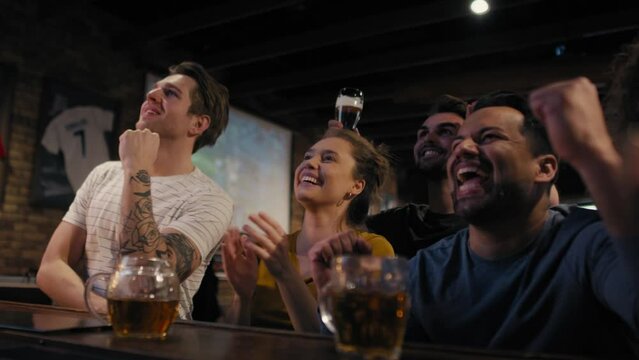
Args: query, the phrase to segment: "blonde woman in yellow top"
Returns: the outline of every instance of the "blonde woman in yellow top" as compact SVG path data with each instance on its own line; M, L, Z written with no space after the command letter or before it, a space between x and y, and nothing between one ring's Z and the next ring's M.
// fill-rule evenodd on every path
M374 255L385 256L394 254L392 247L384 237L359 230L364 222L372 197L376 196L389 170L387 157L364 138L349 130L329 129L324 136L307 151L302 162L295 171L294 186L295 198L305 209L301 230L288 235L277 222L264 213L248 216L253 225L244 225L241 232L236 228L228 230L224 238L223 253L224 270L235 292L232 304L226 315L227 321L237 324L279 328L313 332L319 330L319 320L317 314L316 290L311 275L311 265L307 255L308 251L315 243L333 237L339 237L341 241L336 243L357 254L358 248L352 248L356 238L366 239Z

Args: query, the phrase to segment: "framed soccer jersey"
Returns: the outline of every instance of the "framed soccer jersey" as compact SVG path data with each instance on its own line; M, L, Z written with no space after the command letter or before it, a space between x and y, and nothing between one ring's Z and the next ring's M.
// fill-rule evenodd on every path
M117 134L115 101L93 93L53 80L47 80L44 85L39 127L35 169L32 185L32 204L46 207L67 208L73 199L77 190L94 167L106 161L115 159Z

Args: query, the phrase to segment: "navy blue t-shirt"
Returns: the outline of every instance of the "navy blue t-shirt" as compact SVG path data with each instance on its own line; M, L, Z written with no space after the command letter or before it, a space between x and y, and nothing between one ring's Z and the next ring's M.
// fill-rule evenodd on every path
M409 289L412 299L412 307L406 335L406 340L497 349L576 354L609 358L632 358L633 354L627 338L636 340L639 336L639 277L628 264L639 261L636 245L639 239L625 239L630 246L621 251L620 242L612 239L605 229L596 212L577 208L550 210L542 231L526 249L511 257L494 261L483 259L472 252L468 245L468 230L464 229L419 252L410 262L410 280Z

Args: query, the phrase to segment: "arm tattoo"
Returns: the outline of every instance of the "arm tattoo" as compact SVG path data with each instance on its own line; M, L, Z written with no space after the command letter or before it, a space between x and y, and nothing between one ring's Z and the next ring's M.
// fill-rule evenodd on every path
M136 252L149 253L156 250L159 246L160 235L157 226L153 217L151 196L150 189L150 176L146 170L140 170L137 174L129 179L130 186L138 189L142 187L144 191L134 191L134 200L128 214L123 220L122 243L122 250L124 254L127 254Z
M140 170L135 176L131 177L130 181L136 181L145 185L151 186L150 185L150 176L147 170Z
M199 253L185 236L179 233L170 233L166 234L163 234L164 239L169 250L169 261L175 263L176 272L181 281L184 281L190 274L192 268L201 262L201 257Z
M147 171L141 170L134 176L130 177L129 182L133 196L132 202L129 202L127 215L122 219L121 248L122 254L142 253L166 259L175 266L176 273L182 282L190 275L191 269L201 263L201 256L195 247L184 235L177 233L161 234L155 221L153 215L150 177ZM126 194L123 194L123 205L125 202Z

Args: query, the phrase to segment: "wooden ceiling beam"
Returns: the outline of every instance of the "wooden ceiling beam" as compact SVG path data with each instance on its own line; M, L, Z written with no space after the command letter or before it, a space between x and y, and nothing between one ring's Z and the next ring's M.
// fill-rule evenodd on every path
M395 119L420 118L427 112L430 102L441 94L447 93L466 99L475 98L494 89L509 89L514 91L525 92L553 81L579 76L587 76L595 83L605 81L612 57L604 55L589 56L585 55L567 56L559 58L553 58L543 62L523 62L516 64L495 66L491 68L471 69L456 73L427 73L391 84L382 84L365 88L365 103L364 114L366 121L371 123L384 122ZM305 119L317 118L318 113L325 112L327 118L331 116L334 97L333 92L331 95L323 94L311 97L305 96L288 97L284 100L272 101L261 105L268 110L269 116Z
M208 28L232 22L254 16L259 15L283 8L291 7L305 2L308 0L244 0L238 1L234 1L226 2L221 5L214 5L203 9L198 7L192 11L177 16L170 21L170 26L164 21L145 27L144 33L137 39L139 44L151 43Z
M441 0L437 2L431 2L421 6L378 15L374 15L355 20L346 21L340 24L334 24L325 28L292 35L271 41L248 45L244 47L227 51L218 52L212 55L203 57L203 63L208 64L210 71L217 71L234 66L258 62L277 57L347 42L374 36L428 25L468 16L472 16L468 9L468 5L462 1ZM524 5L541 1L542 0L510 0L495 4L493 11Z
M283 74L277 74L235 84L229 86L235 97L251 96L294 88L310 86L328 82L346 79L355 79L359 76L388 72L453 61L491 54L510 52L532 47L558 43L572 39L605 34L639 28L639 24L636 20L638 15L636 11L624 11L586 17L578 19L494 34L488 34L461 41L446 42L405 49L400 51L374 55L369 55L365 58L359 58L304 70L293 71Z

